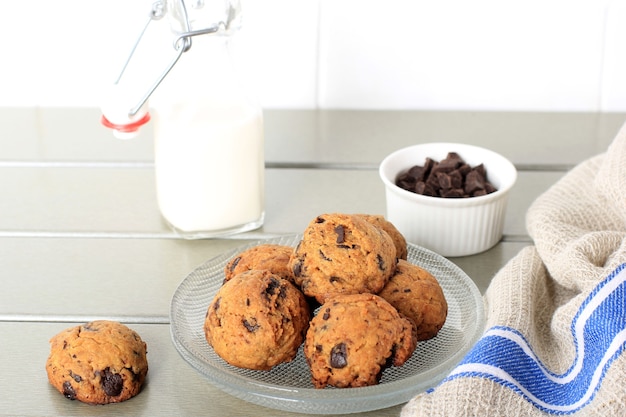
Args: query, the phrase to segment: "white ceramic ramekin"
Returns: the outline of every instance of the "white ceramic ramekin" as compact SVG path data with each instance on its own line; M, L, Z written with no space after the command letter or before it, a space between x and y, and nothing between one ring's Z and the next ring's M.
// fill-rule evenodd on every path
M392 153L383 160L379 168L379 174L385 186L386 196L387 219L403 234L407 241L434 251L444 256L454 257L475 254L493 247L502 237L509 192L517 180L517 172L513 164L506 158L490 150L470 145L458 143L426 143L403 148ZM395 184L396 177L402 172L415 165L423 165L427 157L437 161L444 159L449 152L456 152L472 167L483 164L487 172L487 178L498 190L483 196L464 198L445 198L420 195L403 189Z

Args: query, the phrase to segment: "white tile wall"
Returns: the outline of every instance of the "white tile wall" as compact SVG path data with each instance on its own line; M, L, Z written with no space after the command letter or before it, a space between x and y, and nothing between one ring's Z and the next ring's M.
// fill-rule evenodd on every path
M351 107L359 102L366 107L420 108L539 109L567 108L573 110L588 110L597 106L602 54L603 1L573 2L548 0L503 1L497 0L441 1L390 0L379 2L353 0L331 1L324 2L321 30L323 82L320 86L322 107Z
M618 1L612 1L606 11L606 18L604 50L604 56L601 81L602 81L600 95L601 99L600 104L600 109L609 111L626 109L626 1L620 0Z
M245 16L244 27L234 43L237 60L266 108L459 109L566 111L626 111L626 0L242 0ZM0 106L99 106L101 88L111 82L148 15L153 0L110 0L104 3L91 0L33 0L6 3L0 16ZM147 54L161 53L162 49L146 47Z

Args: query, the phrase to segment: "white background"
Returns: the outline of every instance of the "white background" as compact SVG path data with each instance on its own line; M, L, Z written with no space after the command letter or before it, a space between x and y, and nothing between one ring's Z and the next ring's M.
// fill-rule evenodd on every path
M626 0L243 0L244 26L235 41L237 60L265 108L444 109L459 110L626 111ZM139 0L111 0L104 2L88 0L33 0L29 1L3 1L0 16L0 106L100 106L102 86L111 83L148 16L153 1Z

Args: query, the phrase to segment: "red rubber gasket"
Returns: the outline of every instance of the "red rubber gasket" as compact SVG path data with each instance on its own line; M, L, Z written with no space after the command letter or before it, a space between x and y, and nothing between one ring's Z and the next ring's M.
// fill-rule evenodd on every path
M146 113L142 118L134 122L126 124L117 124L111 123L103 114L101 118L101 122L105 127L113 129L121 132L128 133L137 131L140 127L148 122L151 118L149 113Z

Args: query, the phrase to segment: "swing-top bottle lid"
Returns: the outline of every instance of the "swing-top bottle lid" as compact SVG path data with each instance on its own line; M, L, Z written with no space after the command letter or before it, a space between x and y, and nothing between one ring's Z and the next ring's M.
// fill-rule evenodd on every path
M123 139L128 139L137 135L139 128L150 120L150 116L148 112L148 99L180 58L182 54L190 49L192 37L200 35L224 33L228 34L238 29L241 23L241 12L239 0L223 0L219 2L207 3L203 0L161 0L154 3L147 23L136 42L117 80L109 90L101 106L102 113L101 122L104 126L113 129L114 136ZM171 19L172 29L177 36L174 42L175 56L166 68L138 102L135 88L128 88L129 84L127 79L123 88L120 84L122 77L148 25L152 21L160 20L169 10ZM129 103L137 104L129 109Z
M119 139L130 139L136 136L140 128L150 120L150 115L148 111L148 102L143 103L141 107L133 114L129 111L128 103L135 99L134 97L129 97L129 90L121 87L117 83L111 87L103 101L101 108L102 111L101 122L105 127L112 129L115 137Z

